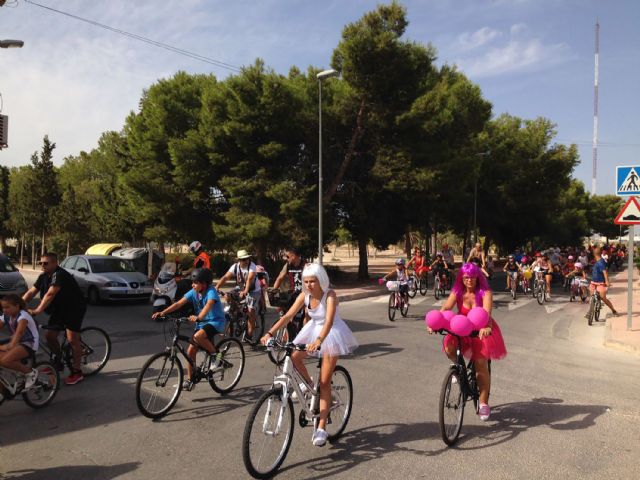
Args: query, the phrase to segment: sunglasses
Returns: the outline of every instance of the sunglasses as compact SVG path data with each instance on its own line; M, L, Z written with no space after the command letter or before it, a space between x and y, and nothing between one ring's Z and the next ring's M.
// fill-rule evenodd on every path
M41 265L45 266L49 265L50 262L41 262Z

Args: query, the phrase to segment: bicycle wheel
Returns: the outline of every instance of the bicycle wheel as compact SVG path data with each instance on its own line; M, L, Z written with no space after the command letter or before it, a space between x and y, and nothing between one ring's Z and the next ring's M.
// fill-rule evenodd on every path
M422 296L426 296L428 289L428 283L427 278L429 277L421 277L419 281L420 281L419 288L420 293Z
M450 446L456 442L460 433L463 421L465 402L458 371L452 367L446 375L442 385L439 404L439 423L443 441Z
M277 365L282 365L286 356L286 350L278 350L276 351L272 350L268 350L268 356L271 362ZM289 339L288 331L287 327L282 327L284 328L279 329L274 336L278 343L282 344L286 343Z
M136 403L141 413L150 418L158 418L167 414L176 403L181 393L184 374L180 360L176 357L172 357L169 352L161 352L154 355L145 362L138 376L136 384Z
M111 342L107 333L102 329L95 327L86 327L81 330L81 338L82 352L81 367L84 376L88 376L96 374L103 369L109 359L111 351Z
M33 367L38 373L36 382L31 388L22 392L22 397L26 404L35 409L41 408L49 404L55 396L58 390L60 383L60 378L59 373L52 363L49 360L36 362Z
M293 404L289 397L285 404L283 401L282 388L272 388L261 396L252 409L247 419L244 430L242 448L243 460L246 470L252 477L260 479L270 478L280 466L286 457L293 438L294 422Z
M338 364L334 370L331 381L332 395L332 402L328 418L325 429L328 434L328 440L331 442L335 441L343 432L349 420L352 408L353 396L353 389L351 377L346 369Z
M416 276L412 275L410 278L409 283L408 294L410 298L414 298L416 296L418 287L418 281Z
M219 343L217 347L219 352L222 354L221 368L211 373L208 378L211 388L218 393L223 394L230 392L237 384L242 376L245 364L245 353L241 343L236 338L226 338Z
M601 309L601 300L599 299L597 299L595 303L594 313L593 317L595 322L598 322L599 320Z
M392 292L389 298L388 307L388 316L390 321L394 321L396 313L395 300L395 292Z
M586 317L588 321L588 325L590 326L593 324L593 320L595 309L595 302L596 304L595 293L591 298L589 305L589 309L587 314Z
M541 305L543 305L545 300L545 290L544 286L540 285L539 284L537 290L536 294L537 302Z
M439 277L436 277L434 281L434 295L437 301L438 300L439 300L441 293L440 281Z

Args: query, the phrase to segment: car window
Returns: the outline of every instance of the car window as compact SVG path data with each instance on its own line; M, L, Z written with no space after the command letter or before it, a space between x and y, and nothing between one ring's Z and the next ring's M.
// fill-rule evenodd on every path
M122 272L134 272L135 270L132 265L130 261L125 260L116 258L106 258L104 259L90 259L89 262L93 273Z
M61 267L67 269L75 269L75 267L78 257L76 256L72 256L67 258L62 262Z
M14 272L18 270L16 268L8 258L0 258L0 272Z
M84 268L88 271L89 270L88 266L89 267L85 259L81 258L82 257L77 257L77 262L75 265L74 269L76 270L80 270L80 268Z

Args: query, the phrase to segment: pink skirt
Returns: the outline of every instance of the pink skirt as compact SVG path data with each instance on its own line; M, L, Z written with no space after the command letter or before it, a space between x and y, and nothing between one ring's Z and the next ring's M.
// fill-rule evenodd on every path
M492 334L480 340L479 338L461 337L463 356L472 360L483 359L499 360L505 357L507 353L503 337L499 326L495 319L492 319ZM449 334L444 337L443 349L450 345L456 346L457 338Z

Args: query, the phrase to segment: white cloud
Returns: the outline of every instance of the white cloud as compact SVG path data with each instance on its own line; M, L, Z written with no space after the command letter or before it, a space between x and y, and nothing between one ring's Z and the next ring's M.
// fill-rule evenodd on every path
M486 26L472 33L464 32L458 36L453 46L454 51L463 52L468 52L489 43L503 34L499 31Z

